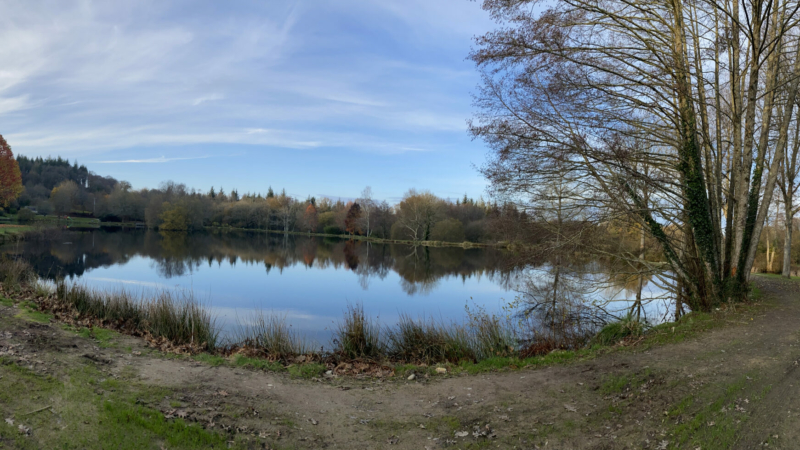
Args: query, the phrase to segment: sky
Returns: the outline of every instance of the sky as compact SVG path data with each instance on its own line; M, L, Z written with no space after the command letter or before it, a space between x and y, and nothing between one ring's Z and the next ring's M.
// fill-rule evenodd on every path
M16 154L76 159L94 172L131 182L134 188L154 188L168 179L205 191L212 187L264 193L269 186L298 197L356 198L365 186L372 186L375 198L396 202L409 188L427 189L442 197L485 196L486 182L477 170L486 160L487 148L467 134L467 120L473 115L472 94L478 90L479 74L467 57L475 37L495 27L478 2L466 0L307 0L301 1L217 0L2 0L0 12L0 131Z

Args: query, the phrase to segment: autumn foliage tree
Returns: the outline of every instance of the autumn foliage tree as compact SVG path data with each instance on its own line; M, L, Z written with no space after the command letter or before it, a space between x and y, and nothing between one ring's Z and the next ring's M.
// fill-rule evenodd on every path
M312 232L316 230L318 225L318 216L316 208L313 204L309 203L305 210L304 214L303 219L304 224L308 232Z
M345 220L345 227L347 232L351 234L361 233L361 228L359 225L359 220L362 216L362 211L360 205L357 203L353 203L351 207L348 209Z
M11 148L0 134L0 206L7 207L9 203L18 197L23 190L21 176L18 163L14 158Z

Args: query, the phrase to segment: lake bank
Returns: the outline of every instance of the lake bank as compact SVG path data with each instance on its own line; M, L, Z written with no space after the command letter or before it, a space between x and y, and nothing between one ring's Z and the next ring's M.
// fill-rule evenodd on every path
M24 385L25 395L3 396L0 411L14 423L0 424L0 439L19 448L58 448L64 443L90 449L111 445L116 448L151 447L163 443L176 448L247 448L261 444L273 448L318 448L326 446L415 449L448 443L461 447L566 446L572 448L751 448L769 439L771 448L793 440L798 424L797 415L770 415L769 411L796 394L788 388L793 379L778 380L797 357L800 342L793 330L800 313L796 300L797 286L768 281L760 286L771 307L743 307L712 315L713 326L686 335L666 329L660 341L626 347L544 369L506 370L479 376L459 376L455 369L441 375L418 368L412 381L404 371L384 378L340 376L296 369L277 371L247 368L240 359L199 361L187 356L177 357L155 351L141 340L98 329L87 331L63 327L27 313L21 303L5 302L0 309L0 322L5 333L0 338L0 385L5 393ZM694 358L698 348L704 348L704 358ZM789 338L794 346L774 345ZM752 340L738 340L742 335L752 335Z

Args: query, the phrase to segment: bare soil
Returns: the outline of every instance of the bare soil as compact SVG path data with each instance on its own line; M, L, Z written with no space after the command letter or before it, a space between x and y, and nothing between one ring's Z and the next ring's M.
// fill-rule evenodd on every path
M613 351L593 359L544 368L515 370L477 375L368 378L327 376L313 380L292 378L289 374L243 369L225 365L214 367L187 357L174 358L148 348L143 340L119 335L102 347L100 341L80 336L55 323L37 323L26 318L19 306L0 306L0 386L7 394L21 387L9 384L9 365L60 380L75 368L90 367L109 377L123 379L132 390L157 388L169 394L139 401L143 406L159 411L166 419L196 423L248 448L438 449L443 448L561 449L774 448L800 448L800 282L756 278L767 306L754 309L758 314L731 313L720 318L728 324L683 342L642 349ZM50 403L52 416L58 416L61 404L44 399L22 403L0 400L0 414L21 417L20 404L30 411ZM34 428L26 439L45 449L47 444ZM152 442L152 448L170 448L162 442ZM14 448L0 438L0 448Z

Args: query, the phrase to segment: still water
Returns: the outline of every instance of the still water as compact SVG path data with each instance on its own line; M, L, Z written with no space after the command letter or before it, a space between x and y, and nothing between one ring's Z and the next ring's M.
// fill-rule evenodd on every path
M485 308L487 312L501 312L503 307L517 296L516 288L525 269L510 263L506 252L495 249L479 249L417 247L312 237L235 231L182 234L164 234L152 231L91 231L69 232L50 240L28 241L3 247L2 252L19 255L30 262L41 278L64 277L101 290L123 289L145 293L164 289L189 290L210 309L225 332L234 332L237 322L245 322L258 310L284 315L296 331L319 342L326 342L348 304L362 304L367 314L386 324L394 324L400 313L449 320L464 320L466 306Z

